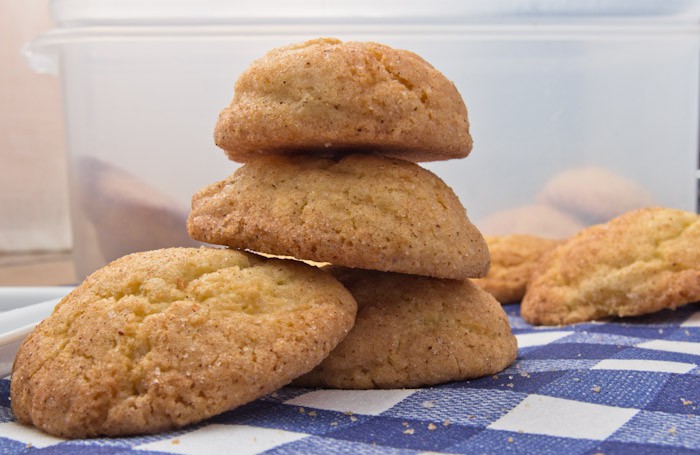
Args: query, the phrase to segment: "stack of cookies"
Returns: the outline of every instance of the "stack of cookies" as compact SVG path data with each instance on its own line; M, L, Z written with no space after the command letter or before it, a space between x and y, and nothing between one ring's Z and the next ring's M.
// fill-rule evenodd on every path
M226 180L203 189L194 196L188 224L189 235L199 241L278 256L332 264L331 272L350 289L360 306L354 328L337 349L312 372L297 380L298 385L352 388L411 387L486 375L500 371L514 360L517 348L505 315L496 300L466 279L484 276L490 267L487 244L453 191L438 177L415 162L463 158L472 150L467 110L455 85L418 55L379 44L322 39L275 49L251 65L237 80L233 102L220 115L214 138L230 159L245 164Z
M245 163L231 177L197 192L187 224L193 239L231 248L173 248L130 254L97 271L70 293L21 345L14 363L11 388L12 408L17 420L62 437L112 436L155 432L190 424L237 407L295 380L297 385L354 388L413 387L492 374L505 368L515 359L517 347L504 311L494 298L467 279L485 275L490 263L486 243L450 187L414 161L465 157L471 148L466 108L454 85L418 56L377 44L319 40L274 50L251 66L239 79L233 104L221 114L215 138L233 160ZM271 255L327 263L322 269L298 260L263 257Z

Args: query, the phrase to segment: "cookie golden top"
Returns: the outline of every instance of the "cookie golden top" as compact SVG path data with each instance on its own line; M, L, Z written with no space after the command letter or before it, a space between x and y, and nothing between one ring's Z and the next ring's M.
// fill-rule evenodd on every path
M466 107L454 84L422 58L411 52L372 42L344 42L334 39L318 39L272 50L251 65L238 79L232 104L221 112L215 131L215 141L233 161L245 162L259 154L317 150L320 154L341 150L368 150L413 161L429 161L466 157L472 148Z
M545 255L532 277L521 307L522 316L530 323L554 325L620 316L639 315L700 300L700 218L697 214L668 208L648 208L629 212L604 224L589 227Z
M356 154L337 160L308 156L263 156L242 166L226 180L204 188L193 197L191 214L188 220L188 231L193 238L205 242L265 253L352 267L458 279L485 276L489 263L489 253L485 241L476 227L468 219L466 211L453 191L436 175L414 163L372 155Z
M189 424L241 405L282 386L319 363L352 327L356 305L353 298L333 277L313 267L291 261L268 259L230 250L173 248L129 255L92 274L57 306L52 315L38 326L21 347L16 357L11 386L12 408L19 422L32 424L49 433L65 437L149 433Z

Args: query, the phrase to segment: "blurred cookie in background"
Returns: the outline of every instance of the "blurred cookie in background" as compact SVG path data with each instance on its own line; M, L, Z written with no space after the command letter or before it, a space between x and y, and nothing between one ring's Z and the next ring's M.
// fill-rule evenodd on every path
M558 209L544 204L533 204L493 213L474 224L486 235L493 235L526 234L555 239L566 238L574 234L585 226L573 216Z
M519 302L525 294L528 282L538 262L544 254L558 245L562 241L530 235L518 234L498 236L485 236L491 256L491 263L489 271L486 277L472 280L477 284L492 295L501 303L512 303Z
M639 183L600 167L583 167L564 171L556 175L546 183L536 198L538 202L549 205L573 215L586 225L595 224L608 221L613 218L626 212L639 208L651 206L655 203L650 193Z
M86 219L92 224L91 230L105 263L130 253L174 246L191 246L202 245L189 237L186 227L187 209L152 186L113 164L90 157L83 157L77 167L74 180L80 206L73 209L83 211Z

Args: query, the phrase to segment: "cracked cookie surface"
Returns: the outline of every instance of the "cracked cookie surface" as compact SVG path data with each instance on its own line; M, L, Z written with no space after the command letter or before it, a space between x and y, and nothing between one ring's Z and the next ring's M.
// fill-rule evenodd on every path
M431 65L414 53L371 42L343 42L330 38L314 40L273 49L243 72L236 83L234 98L229 106L221 112L215 130L215 141L233 161L245 162L260 154L310 152L327 154L345 150L363 150L413 161L430 161L467 157L472 147L466 106L455 85Z
M457 279L483 276L488 269L489 255L485 240L468 218L466 211L453 191L436 175L412 162L372 155L354 154L335 160L303 155L293 156L262 156L242 166L226 180L206 187L194 195L188 225L189 234L196 240L264 253L351 267Z
M128 255L95 272L63 300L23 343L16 357L11 382L12 409L19 422L35 426L51 434L69 438L151 433L190 424L236 407L278 388L317 365L351 329L357 305L347 290L330 275L314 267L292 261L262 258L256 255L222 249L173 248Z
M668 208L647 208L629 212L606 223L587 228L545 255L533 274L521 307L521 313L524 319L533 324L557 325L608 318L640 315L678 306L700 300L700 218L697 214Z
M352 293L358 304L358 311L355 325L347 336L318 367L295 381L294 385L358 389L415 387L473 378L494 374L506 368L515 360L517 353L517 342L511 331L507 317L500 304L490 295L470 281L445 280L426 277L331 267L332 272Z

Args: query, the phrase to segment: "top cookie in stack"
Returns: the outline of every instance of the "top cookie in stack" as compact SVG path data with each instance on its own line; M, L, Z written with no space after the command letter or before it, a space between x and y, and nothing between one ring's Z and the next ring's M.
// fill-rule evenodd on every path
M455 279L485 276L489 266L489 253L482 235L471 222L456 195L440 178L414 162L466 157L472 146L466 107L454 84L418 55L379 44L321 39L274 49L251 65L238 79L232 104L220 114L214 138L232 160L246 163L227 179L205 188L194 196L187 228L194 239L209 243L349 267Z
M225 150L230 159L244 163L261 154L328 153L332 151L349 151L372 152L415 162L442 160L467 157L472 147L466 107L455 85L423 59L414 53L371 42L344 42L334 39L320 39L274 49L253 63L238 79L232 104L221 113L215 132L215 143Z

